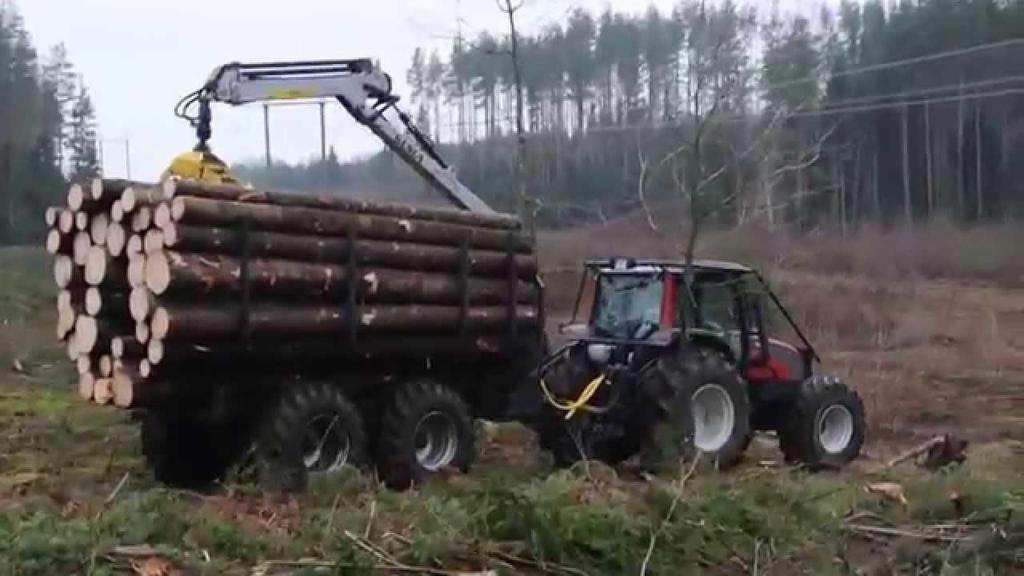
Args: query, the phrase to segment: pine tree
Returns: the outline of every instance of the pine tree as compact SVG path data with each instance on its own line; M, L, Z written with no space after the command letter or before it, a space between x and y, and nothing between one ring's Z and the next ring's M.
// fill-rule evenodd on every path
M71 111L70 122L70 136L69 140L71 176L72 180L82 180L94 177L100 174L101 170L98 157L95 113L91 99L87 90L84 86L79 86L78 93Z

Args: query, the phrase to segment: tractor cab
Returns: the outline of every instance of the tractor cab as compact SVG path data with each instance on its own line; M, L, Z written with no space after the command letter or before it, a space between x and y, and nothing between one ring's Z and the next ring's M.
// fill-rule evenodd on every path
M739 367L749 381L802 381L811 375L816 352L788 311L759 274L748 267L728 262L697 260L690 267L678 261L588 260L578 293L572 320L561 328L564 335L594 344L650 346L667 346L684 337L716 348Z

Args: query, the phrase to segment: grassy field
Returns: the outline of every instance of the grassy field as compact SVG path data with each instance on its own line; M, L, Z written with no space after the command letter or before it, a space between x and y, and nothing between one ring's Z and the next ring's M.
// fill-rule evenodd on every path
M757 437L742 467L722 474L701 466L661 477L641 477L627 468L612 470L596 463L557 473L533 447L531 434L518 426L488 427L481 440L479 461L471 475L447 475L417 489L399 493L381 488L371 476L355 472L315 486L298 498L265 494L248 485L225 485L204 494L166 489L153 482L140 457L138 431L128 413L82 403L74 393L70 368L54 337L49 259L35 249L0 250L0 574L584 574L1024 574L1024 276L989 253L985 265L899 266L852 255L840 260L845 246L887 245L883 240L866 238L819 244L829 258L786 247L789 258L776 258L760 240L758 253L744 257L763 265L824 352L826 368L857 382L869 409L871 431L864 458L844 472L815 474L782 465L771 436ZM955 433L971 441L966 465L930 473L907 464L885 469L885 458L939 431ZM559 246L583 244L578 238L545 238L549 269L578 256ZM905 502L865 490L878 481L900 484ZM723 237L715 255L732 256L749 243ZM552 287L565 292L571 281L555 273ZM589 235L621 235L621 229L587 231ZM978 247L961 237L964 250Z

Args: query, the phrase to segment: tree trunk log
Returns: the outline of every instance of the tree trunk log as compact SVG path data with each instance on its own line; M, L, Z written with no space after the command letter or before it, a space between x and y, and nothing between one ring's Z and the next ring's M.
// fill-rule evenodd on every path
M295 192L282 192L258 191L239 186L213 184L191 180L169 180L163 184L165 198L170 199L180 196L189 196L220 200L293 207L325 209L361 214L383 216L509 230L521 229L521 222L513 216L501 214L480 214L467 211L420 207L407 204L373 202L348 198L332 194L314 194Z
M116 200L112 205L110 211L110 216L112 222L120 223L124 221L125 215L125 211L122 204L120 200Z
M63 233L58 228L54 228L48 231L46 242L46 248L47 252L54 255L58 254L69 255L73 254L73 239L71 235Z
M528 238L518 232L472 227L461 225L380 216L360 215L329 210L222 201L191 197L178 197L173 200L170 211L173 221L188 224L212 226L231 226L248 225L255 229L322 235L344 235L351 231L360 238L367 238L455 246L459 246L466 240L471 248L497 250L509 248L518 253L529 253L533 249ZM164 226L163 218L156 221L158 226Z
M112 222L108 228L107 241L107 249L111 256L116 257L121 257L124 253L127 241L127 237L124 226L117 222Z
M112 382L110 378L98 378L95 380L93 400L96 404L103 405L109 404L113 400L112 387Z
M126 278L130 287L134 288L145 286L145 278L146 256L139 254L129 254L128 264L126 272Z
M165 200L163 189L159 186L155 186L142 184L125 189L120 196L121 203L126 213L130 213L141 207L153 207Z
M152 208L148 206L141 206L132 214L131 227L132 231L138 233L144 233L151 227L153 218Z
M77 265L70 256L58 255L54 261L54 277L57 287L61 289L78 289L84 285L84 266Z
M459 248L410 243L367 240L357 240L355 244L356 252L356 263L360 266L376 265L390 268L420 270L436 272L456 272L460 270L462 256ZM280 258L306 261L339 263L347 262L351 244L347 238L289 234L260 231L253 231L248 234L250 256ZM242 255L244 234L237 229L196 227L172 223L162 228L165 246L180 252L200 252L233 255ZM472 250L469 253L470 274L482 276L507 275L507 261L505 252ZM531 279L537 275L537 261L534 256L517 254L513 262L519 278Z
M74 229L75 219L74 212L68 209L62 209L58 215L57 222L57 227L62 233L70 235Z
M93 246L89 252L85 268L85 279L87 284L91 286L104 286L109 287L124 286L126 282L126 264L124 260L113 258L103 246Z
M90 373L80 375L79 380L79 391L80 397L84 400L91 401L94 395L95 381L95 377Z
M242 334L242 309L237 305L203 306L177 304L162 306L155 310L150 325L151 337L162 340L174 340L236 338ZM251 336L339 336L348 333L349 324L342 306L292 306L258 303L251 306L248 321L248 329ZM456 307L411 305L407 306L364 306L359 308L356 325L358 333L433 333L456 332L459 328L460 309ZM465 329L475 332L503 329L506 324L507 309L503 307L472 307L467 310ZM535 325L538 319L536 307L518 306L515 310L515 323L520 327Z
M152 293L146 287L136 287L131 290L129 301L129 307L131 318L137 322L143 322L148 320L154 306L153 297Z
M85 296L85 311L88 315L105 318L115 322L121 322L128 319L128 302L123 291L117 290L104 290L94 286L87 289Z
M83 266L86 264L88 257L88 253L92 245L91 237L88 233L79 231L75 235L73 241L73 257L75 265Z
M196 295L239 294L242 290L242 261L230 257L170 252L161 252L147 256L145 275L146 287L158 296L168 293ZM278 260L253 259L248 262L249 289L255 294L269 294L293 297L307 296L320 298L346 293L352 271L345 266ZM358 295L363 301L408 303L461 304L462 298L458 276L377 268L358 270ZM508 299L508 284L507 280L470 277L466 286L470 304L505 304ZM519 303L532 303L537 301L537 289L524 281L516 281L516 296Z
M110 219L109 214L101 212L92 216L89 229L90 235L93 245L100 246L106 245L110 224Z

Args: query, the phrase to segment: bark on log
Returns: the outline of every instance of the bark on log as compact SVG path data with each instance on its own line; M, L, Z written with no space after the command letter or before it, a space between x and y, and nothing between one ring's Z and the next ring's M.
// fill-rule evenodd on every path
M101 212L91 217L89 230L91 239L94 245L101 246L105 246L107 241L108 234L110 223L110 219L109 214Z
M107 249L109 254L114 257L121 257L124 253L127 241L127 236L124 228L121 223L112 222L108 228L107 241Z
M48 231L46 242L46 249L48 253L53 255L60 254L69 255L73 253L73 239L71 235L62 233L59 229L55 228Z
M91 286L123 286L126 282L126 265L123 259L114 259L103 246L93 246L89 252L85 268L85 279L87 284Z
M180 342L153 340L147 347L147 361L151 367L159 364L162 370L175 370L179 368L202 369L212 366L279 364L283 362L296 362L307 366L318 363L332 363L342 359L380 360L398 358L434 357L440 355L469 357L487 353L497 353L506 348L506 339L501 335L474 335L464 338L447 334L396 336L379 334L360 337L355 344L335 336L290 338L286 340L256 340L246 345L235 341L198 341Z
M150 324L150 337L162 340L174 340L232 338L242 335L242 312L238 305L197 305L169 304L155 309ZM256 303L249 307L248 328L250 336L290 336L345 335L350 327L342 306L288 306L277 304ZM408 306L361 306L355 323L358 333L453 333L459 329L460 307L406 305ZM467 309L464 328L473 332L503 329L506 324L507 307L472 307ZM539 316L535 307L519 306L514 309L516 326L521 327L535 325Z
M257 229L323 235L344 235L351 231L361 238L402 241L454 246L459 246L466 240L471 248L503 251L508 248L519 253L531 253L532 245L528 238L518 232L483 228L454 224L380 216L362 215L330 210L223 201L178 196L171 203L171 218L176 222L187 224L230 227L244 225ZM157 219L158 227L166 224Z
M149 255L146 260L146 287L158 296L168 293L196 295L237 294L243 290L242 261L225 256L180 253L167 251ZM247 263L250 292L257 295L307 296L320 298L347 293L352 270L344 266L281 260L252 259ZM404 271L381 268L358 269L357 293L361 301L378 302L445 304L460 304L462 300L459 277L452 275ZM469 277L466 287L470 305L503 304L508 301L508 284L506 280ZM516 299L520 304L537 302L536 286L517 280Z
M92 246L91 238L88 233L79 231L75 235L73 241L73 257L75 265L83 266L86 264L89 250Z
M95 379L94 375L90 373L80 375L79 380L79 385L78 387L80 396L83 400L90 401L93 399L95 384Z
M143 206L150 207L155 206L165 200L163 189L159 186L145 185L143 184L130 187L124 190L120 196L120 200L126 213L135 211L138 208Z
M333 194L314 194L298 192L283 192L259 191L240 186L212 184L193 180L172 180L163 183L164 196L169 200L178 196L189 196L220 200L293 207L326 209L361 214L394 217L508 230L519 230L522 223L515 217L504 214L480 214L461 210L420 207L407 204L373 202L349 198Z
M445 272L458 272L462 264L462 254L459 248L400 242L356 240L356 263L360 266L374 265L392 268ZM350 243L347 238L291 234L252 230L248 235L248 252L251 257L280 258L307 261L339 263L346 262L349 255ZM244 234L238 229L197 227L172 223L162 228L165 246L180 252L198 252L238 256L243 253ZM470 250L469 254L470 274L482 276L505 276L507 272L506 254L498 251ZM516 254L513 265L519 278L531 279L537 275L537 260L533 255Z
M68 209L62 209L58 215L57 226L60 231L65 234L72 234L74 227L74 221L75 219L74 212Z
M62 289L79 288L84 284L84 266L77 265L70 256L58 255L54 261L54 279L58 288Z

